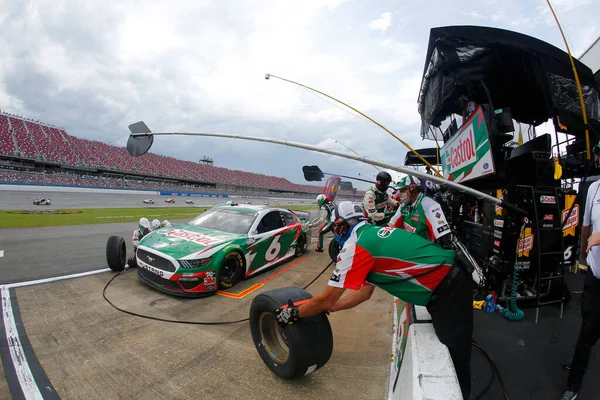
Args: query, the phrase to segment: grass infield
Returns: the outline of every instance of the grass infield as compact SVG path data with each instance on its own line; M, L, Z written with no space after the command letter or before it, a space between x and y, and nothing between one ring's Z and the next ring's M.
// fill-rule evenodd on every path
M100 224L126 222L137 222L140 218L145 217L151 220L155 218L161 220L167 219L172 220L190 220L211 207L182 207L114 208L100 209L96 208L82 209L60 209L56 210L49 207L37 207L33 209L0 211L0 228L23 228L57 226ZM290 206L290 210L307 211L314 210L316 206ZM28 211L45 212L44 214L23 213Z

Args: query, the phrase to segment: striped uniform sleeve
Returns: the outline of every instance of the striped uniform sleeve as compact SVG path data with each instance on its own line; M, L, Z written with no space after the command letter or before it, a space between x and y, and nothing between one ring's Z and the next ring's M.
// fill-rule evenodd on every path
M347 243L342 249L339 254L336 266L328 283L329 286L354 290L359 290L365 281L368 274L374 266L374 258L364 249L355 243Z
M450 227L440 205L430 198L424 198L422 202L423 210L425 214L428 236L432 240L437 240L443 236L450 233Z

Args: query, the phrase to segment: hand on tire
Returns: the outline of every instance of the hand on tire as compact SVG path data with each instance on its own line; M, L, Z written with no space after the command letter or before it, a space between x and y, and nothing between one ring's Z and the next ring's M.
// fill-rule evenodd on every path
M294 305L291 299L290 299L286 308L279 308L275 310L276 318L281 327L285 327L287 325L292 324L300 319L298 312L298 307Z

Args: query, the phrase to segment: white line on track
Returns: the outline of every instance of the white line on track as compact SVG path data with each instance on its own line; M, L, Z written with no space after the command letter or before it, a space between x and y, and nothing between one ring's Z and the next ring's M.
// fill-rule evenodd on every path
M42 279L12 283L3 285L7 288L21 287L39 284L69 279L80 277L112 271L108 268L96 270L80 273L73 274Z
M23 392L25 399L37 399L44 400L40 392L37 384L34 378L26 358L17 329L13 313L9 288L5 286L0 286L0 290L2 299L3 311L3 317L6 337L8 342L9 350L10 354L20 386Z

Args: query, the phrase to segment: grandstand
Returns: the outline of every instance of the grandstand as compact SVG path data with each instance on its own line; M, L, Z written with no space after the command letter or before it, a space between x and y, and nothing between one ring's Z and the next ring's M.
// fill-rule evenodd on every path
M210 163L198 163L150 153L140 157L131 157L124 147L119 147L93 140L83 139L70 135L62 128L41 122L6 113L0 111L0 182L14 183L46 184L72 186L109 187L160 190L181 190L250 195L290 195L311 196L322 192L322 186L305 185L295 184L284 178L212 166ZM339 190L338 195L346 197L362 197L365 192L354 190Z

